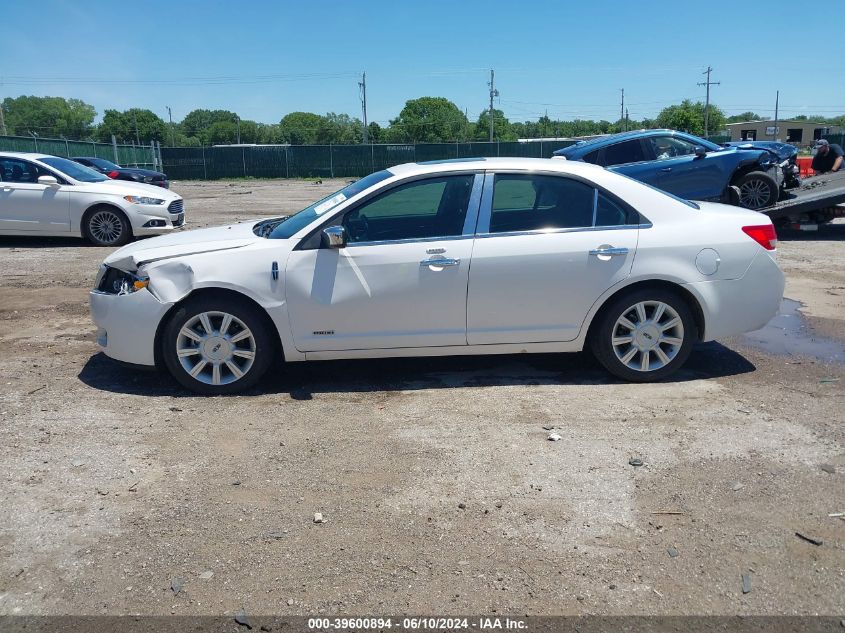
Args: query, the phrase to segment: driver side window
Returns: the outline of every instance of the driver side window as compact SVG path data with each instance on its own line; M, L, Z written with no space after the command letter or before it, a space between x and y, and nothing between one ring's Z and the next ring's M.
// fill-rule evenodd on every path
M8 159L0 159L0 180L5 182L22 183L37 183L39 175L51 175L45 170L40 168L34 164L22 160Z
M371 242L457 236L462 235L475 175L468 174L427 179L401 185L386 192L344 214L340 224L346 229L348 244Z
M695 145L682 139L664 136L650 138L649 141L652 145L656 160L663 160L683 156L695 154Z

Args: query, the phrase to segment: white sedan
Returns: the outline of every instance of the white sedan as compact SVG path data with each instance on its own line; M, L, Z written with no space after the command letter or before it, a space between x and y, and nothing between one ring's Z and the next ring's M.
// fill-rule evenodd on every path
M515 158L462 160L402 165L371 174L294 215L158 237L121 248L105 260L90 298L99 344L109 357L132 364L165 367L181 385L204 394L233 393L253 385L277 359L296 361L349 358L579 351L588 347L612 374L633 382L667 378L685 362L694 343L759 329L778 311L785 280L774 259L776 234L767 216L731 206L683 201L626 177L587 163Z
M116 246L125 244L133 237L166 233L184 224L185 218L182 197L168 190L151 185L110 179L96 171L65 158L33 153L0 153L0 235L41 236L81 236L98 246Z

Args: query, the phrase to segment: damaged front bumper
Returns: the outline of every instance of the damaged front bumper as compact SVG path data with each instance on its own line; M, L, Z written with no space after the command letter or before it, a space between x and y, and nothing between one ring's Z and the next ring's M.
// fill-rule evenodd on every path
M106 355L116 360L137 365L155 366L155 340L159 325L167 312L173 304L161 302L146 288L131 293L117 294L96 289L90 292L90 308L93 321L98 326L97 343Z

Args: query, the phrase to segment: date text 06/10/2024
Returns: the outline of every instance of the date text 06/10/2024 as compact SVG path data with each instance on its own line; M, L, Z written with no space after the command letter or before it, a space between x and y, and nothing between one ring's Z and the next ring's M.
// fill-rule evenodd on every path
M345 630L349 629L358 630L366 629L383 630L395 628L402 630L447 630L468 629L491 630L524 630L528 628L526 620L494 617L480 617L476 619L457 617L405 617L401 619L386 617L354 617L352 618L308 618L308 629L314 631Z

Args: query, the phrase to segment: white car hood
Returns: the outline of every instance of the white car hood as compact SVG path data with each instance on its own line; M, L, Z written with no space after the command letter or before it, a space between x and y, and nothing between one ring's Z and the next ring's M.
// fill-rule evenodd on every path
M143 263L206 252L228 250L242 247L266 239L256 236L252 230L257 220L225 226L180 232L142 240L127 245L117 250L104 260L105 265L127 271L134 271Z
M121 196L130 195L134 195L152 197L165 200L168 203L181 198L182 197L168 189L148 184L109 179L105 181L86 183L81 182L73 186L73 191L84 193L95 193L117 195Z

